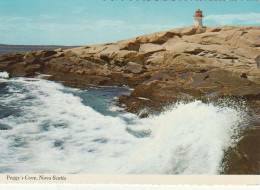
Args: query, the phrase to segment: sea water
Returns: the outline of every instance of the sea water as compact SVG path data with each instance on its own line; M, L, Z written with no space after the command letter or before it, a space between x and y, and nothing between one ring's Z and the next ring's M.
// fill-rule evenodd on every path
M244 112L233 107L216 105L212 103L205 104L200 101L185 103L180 102L172 105L165 112L142 119L134 114L129 113L114 105L114 99L122 94L129 94L131 89L119 87L90 88L82 89L66 87L58 83L41 79L17 78L8 79L8 73L0 73L0 173L59 173L76 174L80 173L87 174L218 174L221 169L221 162L225 150L235 142L237 132L243 128Z

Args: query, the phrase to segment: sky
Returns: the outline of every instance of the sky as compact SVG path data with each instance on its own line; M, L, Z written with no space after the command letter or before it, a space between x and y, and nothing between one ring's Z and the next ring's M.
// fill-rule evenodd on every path
M207 0L202 1L194 0L175 0L177 1L169 0L0 0L0 44L35 45L88 45L115 42L121 40L133 38L141 35L183 27L192 26L194 20L193 15L199 7L204 13L203 24L207 26L241 25L256 26L260 26L260 0L228 1L223 1Z

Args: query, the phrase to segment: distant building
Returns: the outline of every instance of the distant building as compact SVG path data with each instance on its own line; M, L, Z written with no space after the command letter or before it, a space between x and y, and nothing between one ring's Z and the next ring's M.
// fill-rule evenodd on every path
M195 14L194 17L194 26L201 26L199 27L203 26L203 22L202 21L203 15L201 10L199 9L198 9Z

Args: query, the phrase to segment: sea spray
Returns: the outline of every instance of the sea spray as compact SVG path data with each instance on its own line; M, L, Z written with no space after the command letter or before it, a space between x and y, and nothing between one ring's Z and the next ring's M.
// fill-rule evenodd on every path
M0 78L9 78L9 73L5 71L4 72L0 72Z
M220 163L225 149L231 145L233 132L236 131L239 124L243 121L242 112L226 107L222 108L211 104L206 104L199 101L195 101L186 104L182 103L177 104L172 108L159 116L155 116L151 118L139 120L132 128L140 130L152 130L150 139L137 150L132 156L133 160L129 162L135 165L137 164L134 160L138 160L140 167L135 168L137 171L129 169L134 173L154 173L189 174L214 174L218 173Z
M76 91L53 82L39 79L16 78L7 80L1 78L1 82L9 84L4 89L5 94L0 99L1 105L11 110L11 114L1 115L0 124L10 126L10 130L1 131L0 136L0 161L0 173L72 173L107 174L217 174L220 169L220 165L224 150L231 146L235 138L234 133L242 128L241 124L244 120L243 112L232 107L215 105L211 103L207 104L197 101L186 103L178 103L159 115L141 119L134 114L119 112L114 116L105 115L90 107L87 99L82 99L77 95L81 90Z

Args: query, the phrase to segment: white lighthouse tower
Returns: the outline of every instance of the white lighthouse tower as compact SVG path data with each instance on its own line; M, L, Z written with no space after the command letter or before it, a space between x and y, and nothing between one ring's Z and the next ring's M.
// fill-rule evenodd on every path
M199 9L198 9L195 14L194 17L194 26L199 26L199 27L203 26L203 22L202 21L203 15L201 10Z

